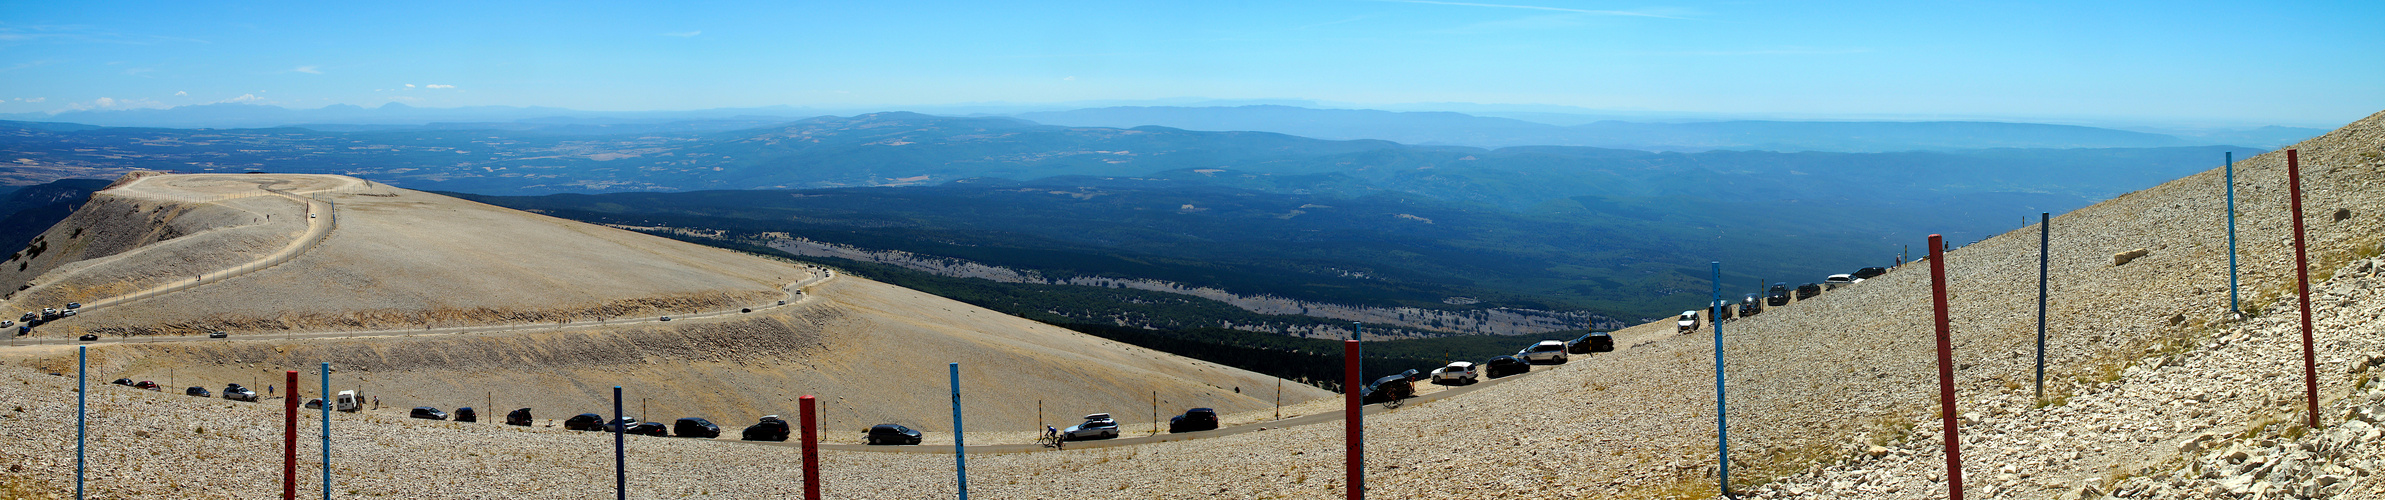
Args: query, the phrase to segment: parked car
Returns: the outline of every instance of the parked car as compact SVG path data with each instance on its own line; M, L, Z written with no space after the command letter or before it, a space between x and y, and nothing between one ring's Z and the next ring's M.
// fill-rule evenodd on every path
M73 310L81 308L83 306L78 302L71 302L65 307L69 310Z
M1191 408L1181 415L1171 417L1169 423L1169 433L1195 432L1219 429L1220 424L1217 413L1212 408Z
M447 413L433 407L424 406L413 408L410 413L410 418L433 420L445 420L449 417Z
M1392 375L1377 379L1363 388L1361 394L1361 404L1383 403L1413 397L1415 393L1413 383L1403 375Z
M1694 331L1699 328L1700 324L1699 314L1694 311L1683 311L1677 318L1676 324L1678 333L1686 333Z
M361 397L352 390L338 392L334 402L335 406L335 410L343 412L357 412L362 410L364 401Z
M1431 371L1431 382L1436 384L1449 385L1463 385L1475 383L1479 380L1479 374L1474 363L1462 361L1457 361Z
M921 432L901 425L888 423L873 426L865 432L865 443L869 445L917 445L922 442L923 436Z
M708 439L720 437L720 428L706 419L691 417L677 419L673 424L673 434L679 437L704 438Z
M228 333L223 331L213 331L208 334L208 338L215 339L220 339L228 337Z
M256 394L253 390L235 383L229 384L223 389L222 398L227 400L251 402L256 402L258 398Z
M1762 312L1764 305L1764 300L1757 294L1751 294L1745 296L1739 305L1739 316L1743 318L1753 316Z
M456 409L453 415L453 421L458 422L477 422L477 413L475 409L471 407L461 407Z
M156 391L160 391L162 386L152 381L145 380L137 382L134 386L135 388Z
M1514 356L1501 356L1492 358L1484 363L1482 368L1485 377L1494 379L1517 374L1528 373L1531 369L1530 364Z
M323 407L324 403L323 399L319 398L309 398L303 403L302 407L309 409L318 409Z
M523 426L530 426L533 419L532 413L530 408L521 408L508 413L505 418L504 425Z
M1785 282L1775 282L1770 289L1767 298L1767 305L1776 307L1787 305L1791 299L1791 294L1790 290Z
M1065 440L1108 439L1118 437L1120 433L1117 422L1107 412L1085 415L1083 422L1069 427L1061 431L1061 437Z
M563 425L567 430L582 431L607 431L603 424L604 420L601 416L593 413L583 413L566 419Z
M78 340L86 342L95 341L99 339L99 336L95 334L86 334L80 336Z
M1826 290L1835 289L1841 286L1849 285L1862 281L1849 274L1835 274L1826 277L1823 283Z
M618 417L608 422L604 426L604 430L608 432L621 431L629 427L637 425L639 421L637 418L625 417Z
M660 437L669 437L669 427L658 422L640 422L632 425L622 433L636 435Z
M1869 279L1877 277L1886 273L1887 269L1879 267L1868 267L1857 270L1850 275L1857 279Z
M755 424L743 429L741 439L748 441L787 441L792 428L787 422L776 415L765 415Z
M1601 352L1612 352L1615 348L1611 334L1604 332L1591 332L1568 343L1567 353L1572 354L1589 354Z
M1717 300L1707 309L1708 317L1718 322L1722 320L1733 319L1734 304L1726 300Z
M203 387L193 386L186 389L185 395L201 397L211 397L212 393Z
M672 320L672 318L668 316L664 316L660 317L660 321L662 321L667 322Z
M111 382L111 384L127 386L133 385L133 382L129 379L121 378L115 380Z
M1796 299L1803 300L1820 295L1823 291L1821 285L1814 283L1807 283L1799 286L1796 290Z
M1566 342L1554 340L1543 340L1516 353L1516 357L1533 364L1565 364L1568 360Z
M1411 382L1422 381L1428 376L1414 369L1408 369L1400 373L1400 376L1402 376Z

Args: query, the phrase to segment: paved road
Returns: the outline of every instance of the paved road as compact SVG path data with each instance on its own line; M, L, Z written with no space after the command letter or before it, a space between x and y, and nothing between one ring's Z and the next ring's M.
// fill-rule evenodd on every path
M1278 420L1266 421L1200 432L1163 434L1102 440L1066 442L1066 449L1090 449L1219 437L1258 431L1262 428L1272 429L1344 421L1345 409ZM954 452L951 445L879 446L852 444L820 444L820 449L840 451L947 454ZM1496 379L1486 379L1474 384L1454 387L1409 399L1403 402L1401 409L1470 392L1511 380L1525 374ZM965 446L965 452L974 454L1030 452L1049 450L1039 443ZM744 444L800 447L799 442L758 442L734 440L735 430L724 429L724 441ZM1363 406L1362 411L1366 416L1399 409L1384 409L1380 403ZM1535 374L1556 366L1536 366Z

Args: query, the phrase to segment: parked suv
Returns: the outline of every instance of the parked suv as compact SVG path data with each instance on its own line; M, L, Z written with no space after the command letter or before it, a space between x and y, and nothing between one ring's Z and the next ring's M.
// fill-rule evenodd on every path
M1483 363L1484 376L1494 379L1517 374L1527 373L1531 370L1530 364L1514 356L1498 356Z
M1694 311L1683 311L1676 319L1677 333L1688 333L1697 330L1700 325L1700 320L1698 312Z
M475 409L471 407L463 407L455 409L453 421L460 422L477 423L477 413Z
M866 431L865 442L869 445L917 445L922 442L923 436L921 432L898 424L878 424Z
M1410 379L1402 375L1392 375L1377 379L1362 389L1361 396L1361 404L1369 404L1387 402L1414 397L1414 387Z
M604 420L600 415L592 413L582 413L566 419L563 425L567 430L582 431L606 431Z
M1218 429L1220 425L1219 419L1215 411L1210 408L1191 408L1181 415L1171 417L1168 428L1170 433L1196 432Z
M1568 343L1568 354L1588 354L1602 352L1611 352L1615 350L1614 343L1611 335L1606 332L1591 332Z
M1819 284L1811 283L1807 283L1799 286L1796 290L1796 298L1799 300L1804 300L1821 294L1823 290Z
M1826 277L1823 283L1826 289L1835 289L1841 286L1850 285L1861 281L1861 279L1857 278L1850 274L1836 274Z
M1888 271L1884 268L1878 267L1867 267L1858 270L1851 274L1852 277L1858 279L1870 279L1884 274Z
M532 413L530 408L521 408L508 413L505 418L505 425L520 426L527 426L531 425L532 419Z
M1524 361L1535 364L1565 364L1568 360L1566 342L1554 340L1544 340L1522 350L1516 356Z
M1767 299L1767 305L1775 307L1787 305L1791 299L1791 294L1790 290L1785 282L1776 282L1770 287Z
M1431 382L1436 384L1449 385L1463 385L1478 382L1478 372L1474 363L1462 361L1457 361L1431 371Z
M1761 313L1764 306L1764 300L1757 294L1750 294L1745 295L1739 306L1739 317L1749 317Z
M252 390L235 383L229 384L223 389L222 398L235 401L257 402L257 394Z

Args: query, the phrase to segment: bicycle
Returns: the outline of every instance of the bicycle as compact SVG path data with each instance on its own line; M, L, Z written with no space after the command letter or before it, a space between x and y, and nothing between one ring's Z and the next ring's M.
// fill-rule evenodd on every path
M1062 437L1055 434L1049 434L1038 438L1037 442L1044 447L1056 450L1064 450L1064 445L1065 441Z

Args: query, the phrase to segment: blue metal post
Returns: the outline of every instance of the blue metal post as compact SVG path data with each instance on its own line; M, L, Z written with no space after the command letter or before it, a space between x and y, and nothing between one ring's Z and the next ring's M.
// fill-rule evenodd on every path
M85 498L85 458L87 399L88 390L87 359L87 346L78 346L78 380L77 429L76 496L77 500Z
M1731 494L1729 479L1729 471L1726 394L1724 373L1725 363L1721 323L1717 321L1710 321L1713 327L1717 397L1717 416L1720 489L1722 497L1729 498ZM1710 263L1713 275L1713 303L1721 304L1720 291L1719 261L1714 261ZM1711 312L1708 316L1716 316Z
M960 391L960 383L958 362L948 364L950 373L955 445L956 472L958 495L959 500L966 500L968 496L963 421Z
M625 430L628 425L623 421L622 400L622 387L617 385L613 388L614 396L614 427L616 466L616 480L617 500L626 500Z
M2039 402L2043 402L2043 390L2047 327L2048 289L2048 273L2050 258L2050 213L2041 212L2040 281L2039 293L2038 332L2035 373L2036 381L2036 397Z
M2243 310L2239 304L2238 262L2236 244L2236 213L2233 193L2234 189L2232 152L2225 152L2225 172L2227 216L2227 233L2229 249L2230 283L2230 309L2232 314L2241 314Z
M330 500L332 488L330 459L331 455L331 436L330 413L334 404L329 387L329 362L322 362L320 366L321 382L319 386L323 403L320 408L322 421L322 499Z

